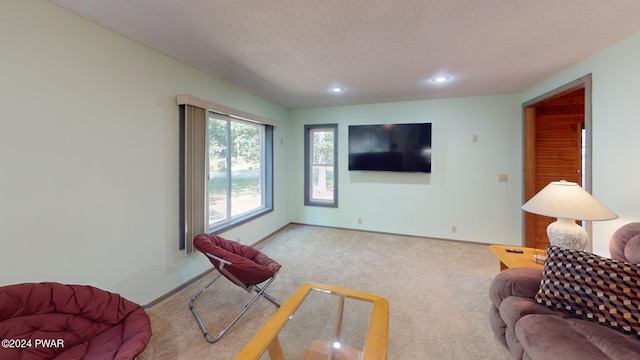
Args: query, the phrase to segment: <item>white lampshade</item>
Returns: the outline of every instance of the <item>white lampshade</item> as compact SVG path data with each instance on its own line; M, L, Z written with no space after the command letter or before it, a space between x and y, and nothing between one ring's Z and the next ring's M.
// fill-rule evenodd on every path
M522 206L522 209L529 212L550 217L574 219L575 220L610 220L619 217L592 196L579 185L579 184L562 180L550 183Z
M553 245L583 250L586 244L587 234L583 228L576 224L574 220L585 220L589 221L614 219L619 217L603 205L577 183L563 181L551 182L521 207L524 211L545 216L559 218L556 222L550 224L547 230L550 242Z

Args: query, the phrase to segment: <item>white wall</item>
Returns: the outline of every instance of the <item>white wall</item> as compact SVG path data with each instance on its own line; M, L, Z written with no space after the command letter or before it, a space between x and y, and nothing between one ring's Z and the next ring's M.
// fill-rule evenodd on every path
M640 142L637 137L640 132L640 109L638 105L640 96L640 31L618 44L547 80L522 94L521 101L525 102L591 72L592 74L593 161L592 166L592 192L594 196L618 215L620 219L593 223L593 252L608 256L608 245L611 234L624 223L640 221L640 168L637 164L640 153Z
M208 261L199 255L186 256L178 250L178 116L175 95L188 94L283 122L275 132L276 139L287 136L288 110L224 83L98 26L45 1L23 0L0 3L0 144L0 285L36 281L89 284L120 293L131 300L144 304L166 293L209 268ZM287 206L277 206L274 212L224 235L252 244L289 222ZM288 178L283 175L287 163L285 147L276 142L275 155L276 205L286 204Z
M292 111L293 172L292 195L293 221L312 224L488 243L521 244L522 238L521 194L522 188L522 127L520 99L518 95L500 95L496 96L472 97L297 110ZM361 124L406 123L413 122L432 122L432 171L431 175L348 171L348 125ZM339 208L303 206L303 128L305 124L339 123ZM498 174L508 174L508 183L498 182ZM473 142L473 134L478 135L478 143ZM457 227L457 233L450 232L453 225ZM357 223L358 218L364 219L362 224Z

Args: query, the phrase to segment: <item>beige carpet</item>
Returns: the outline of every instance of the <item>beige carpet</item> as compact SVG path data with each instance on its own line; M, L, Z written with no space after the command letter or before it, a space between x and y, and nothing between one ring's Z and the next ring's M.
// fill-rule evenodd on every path
M510 355L491 332L488 317L489 306L488 287L499 269L498 262L485 245L299 225L290 225L258 245L264 253L281 263L282 269L268 291L283 303L302 283L315 282L335 285L372 293L388 298L390 309L390 325L388 358L392 360L439 359L509 359ZM205 341L188 308L188 300L211 277L207 276L160 303L148 309L154 336L140 359L233 359L236 355L276 310L275 306L264 299L259 299L230 331L218 343L210 344ZM196 303L211 335L215 337L252 296L228 281L220 279Z

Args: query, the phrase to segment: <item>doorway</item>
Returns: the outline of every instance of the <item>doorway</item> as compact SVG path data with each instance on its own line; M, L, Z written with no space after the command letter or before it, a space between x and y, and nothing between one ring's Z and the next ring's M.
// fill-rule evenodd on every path
M551 181L565 180L577 183L591 193L591 75L589 74L523 104L524 134L524 196L523 203L527 201L543 188ZM545 249L549 243L545 228L556 219L524 212L524 246L534 248ZM583 225L589 234L591 234L590 222ZM589 242L587 249L592 248Z

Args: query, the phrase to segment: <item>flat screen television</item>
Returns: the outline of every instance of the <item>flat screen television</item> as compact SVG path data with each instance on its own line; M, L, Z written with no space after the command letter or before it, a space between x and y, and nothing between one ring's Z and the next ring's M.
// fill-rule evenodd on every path
M406 123L404 124L355 125L349 126L348 132L349 154L349 171L385 171L431 173L431 123Z

